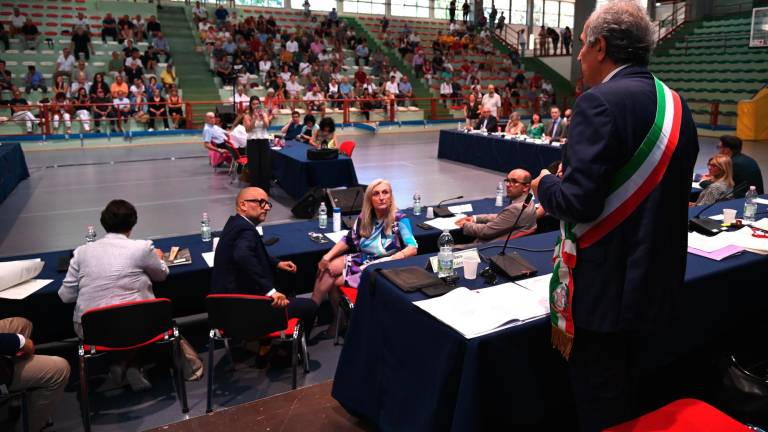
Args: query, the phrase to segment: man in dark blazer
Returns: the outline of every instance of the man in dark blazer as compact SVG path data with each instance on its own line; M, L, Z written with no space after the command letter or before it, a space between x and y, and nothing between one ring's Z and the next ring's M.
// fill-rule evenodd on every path
M670 122L670 136L679 131L679 138L669 158L655 166L667 167L657 177L647 176L653 186L642 199L632 200L629 212L606 225L611 228L594 237L591 243L580 237L575 242L576 263L572 268L572 298L558 299L553 303L553 312L570 304L572 316L572 337L569 351L562 351L559 327L553 326L553 342L569 360L570 376L582 431L598 431L639 415L634 403L638 384L637 356L641 350L654 353L640 342L656 342L650 335L669 327L683 286L686 263L689 184L698 151L696 127L685 101L679 100L679 127ZM637 151L654 123L657 106L657 89L647 66L654 45L653 32L645 10L633 2L610 2L597 9L586 22L581 38L583 45L579 55L584 82L592 88L576 101L569 132L568 147L562 179L544 170L532 184L534 192L549 213L572 226L582 226L603 218L612 181Z
M295 298L289 299L275 288L274 281L275 270L280 270L295 273L297 269L296 265L289 261L281 261L269 255L256 227L265 221L272 206L267 194L262 189L255 187L248 187L241 190L236 199L236 214L229 218L222 231L215 253L211 290L211 294L242 294L259 295L272 297L274 307L279 308L287 307L288 316L302 319L308 340L315 318L315 304L311 299Z
M40 431L48 422L62 396L70 374L70 368L67 361L59 357L35 354L35 345L30 338L32 331L32 323L25 318L13 317L0 320L0 385L6 385L11 392L26 391L29 405L29 431Z
M474 126L474 130L480 130L484 128L489 133L497 132L498 121L495 116L491 115L489 107L482 107L480 112L480 116Z
M556 106L552 106L550 110L551 120L546 129L544 135L552 141L563 141L567 136L568 121L565 118L561 117L559 108Z

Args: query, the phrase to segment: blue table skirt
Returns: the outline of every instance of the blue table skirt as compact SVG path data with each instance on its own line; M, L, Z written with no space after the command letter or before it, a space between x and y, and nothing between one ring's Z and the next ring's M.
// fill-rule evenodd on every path
M422 293L404 293L383 278L372 276L374 269L409 265L424 266L427 256L419 256L407 260L371 266L363 274L355 308L337 369L332 395L349 411L370 421L382 431L567 430L573 428L572 418L562 419L573 406L565 361L551 347L549 318L545 317L490 334L469 340L411 303L426 298ZM763 283L768 257L746 253L719 262L688 254L683 310L674 325L647 341L636 363L652 370L698 347L708 346L719 336L737 329L742 335L755 329L744 321L762 318L767 311L768 293ZM511 246L532 249L553 248L557 233L552 232L513 240ZM543 274L551 273L551 251L537 252L517 250ZM717 214L723 208L738 208L743 201L720 203L706 214ZM479 289L484 282L479 278L473 281L461 280L459 285ZM499 252L492 249L483 253L488 256ZM753 340L761 340L765 335L755 335Z
M288 141L285 147L280 150L271 150L271 159L272 175L286 192L294 198L300 198L313 187L331 188L357 185L358 181L352 159L340 154L338 159L325 161L311 161L306 158L306 151L312 146L296 141Z
M0 146L0 204L4 201L21 181L29 177L29 173L25 158L20 143L2 143Z
M0 258L0 262L29 258L42 258L45 263L39 279L54 279L52 283L23 300L0 300L0 317L21 316L29 318L35 325L35 341L41 343L69 338L74 336L71 324L73 305L62 303L57 294L65 274L56 270L59 257L68 255L68 251L56 251L39 254ZM174 316L182 316L204 312L203 300L209 291L211 271L200 255L212 249L212 243L203 243L198 235L188 235L154 240L155 246L167 251L173 246L190 249L193 259L191 264L171 267L169 276L166 281L154 284L154 291L157 297L169 298L174 302ZM330 232L330 229L320 230L315 220L263 226L265 237L278 237L279 241L268 248L270 254L281 259L293 261L298 267L298 272L294 274L279 272L276 283L285 293L294 294L310 292L313 286L317 264L322 256L334 245L330 242L319 244L308 239L307 232ZM420 253L435 253L437 248L438 229L424 230L416 225L426 220L424 212L419 216L413 216L410 210L404 210L410 217ZM500 209L494 206L494 199L472 200L474 213L497 213Z
M438 158L474 165L479 167L506 173L513 169L520 168L527 170L534 177L538 176L539 172L557 160L562 160L562 149L551 145L527 143L517 140L446 130L441 130L439 139Z

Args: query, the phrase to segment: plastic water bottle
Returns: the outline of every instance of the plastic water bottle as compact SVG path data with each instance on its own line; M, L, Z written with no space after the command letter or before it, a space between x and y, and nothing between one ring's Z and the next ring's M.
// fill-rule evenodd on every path
M205 211L202 215L201 224L201 238L203 242L207 242L212 240L211 227L210 219L208 215Z
M496 193L495 207L503 207L504 195L504 187L503 182L499 182L497 186Z
M90 225L87 228L87 232L85 237L86 243L90 243L95 241L97 236L94 226Z
M480 133L485 134L487 134L487 128L486 130L485 125L482 125L480 129Z
M341 230L341 208L337 207L333 207L333 215L332 219L333 231L337 232Z
M457 125L457 131L459 131L459 132L464 130L463 125L462 127L462 122L458 122Z
M454 241L448 230L444 230L438 240L439 253L438 254L438 277L445 277L454 275L453 265L454 261L454 256L453 251Z
M319 227L320 229L324 229L327 227L328 217L327 213L327 209L324 202L323 201L320 205L318 212Z
M756 186L750 186L749 190L745 196L745 201L743 213L743 222L755 222L756 218L757 208L757 204L755 200L757 196Z
M421 214L421 197L420 195L417 191L413 196L413 215L417 216Z

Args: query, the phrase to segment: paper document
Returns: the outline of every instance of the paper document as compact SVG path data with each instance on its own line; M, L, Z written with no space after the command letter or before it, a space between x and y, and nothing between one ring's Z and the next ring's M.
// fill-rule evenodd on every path
M455 214L466 213L471 213L473 210L472 204L462 204L464 205L459 205L449 206L448 209L451 212Z
M4 299L19 300L23 299L53 282L53 280L47 279L31 279L4 290L0 294L0 298Z
M752 226L758 228L765 230L768 230L768 218L763 218L753 223Z
M550 281L553 274L548 274L520 280L513 282L533 292L541 299L545 301L544 307L549 311Z
M732 245L732 240L727 232L722 232L714 236L706 236L696 232L690 232L688 235L688 246L691 248L697 249L701 251L710 253L721 249L728 246Z
M761 238L753 236L753 230L749 227L745 227L737 231L729 233L731 236L731 244L737 246L741 247L755 253L761 254L763 255L768 254L768 238Z
M473 291L463 287L454 290L440 297L414 302L415 305L429 313L442 322L451 327L469 339L496 331L507 326L548 314L548 308L542 306L542 299L532 291L525 289L513 283L504 284Z
M696 181L692 182L692 189L702 189L699 182L694 182Z
M349 230L340 230L340 231L328 233L325 233L325 236L335 243L338 243L341 239L347 235L348 231Z
M215 252L211 251L212 252L206 252L201 254L206 263L208 264L209 268L213 268L214 266L214 260Z
M759 204L768 205L768 199L757 197L754 201Z
M427 221L425 223L431 226L440 230L450 230L459 228L454 222L467 216L464 214L457 214L452 217L442 218L438 218Z
M731 245L715 251L711 252L705 252L688 246L688 253L701 256L707 258L718 261L720 261L728 257L739 254L745 250L740 247Z
M454 251L454 259L453 268L455 269L463 267L463 261L466 256L473 256L479 263L481 260L478 251L476 248L459 251ZM438 273L438 255L430 256L430 264L432 268L434 273Z
M21 283L29 280L37 276L42 270L44 266L44 262L39 258L35 259L23 260L0 262L0 291L16 286Z

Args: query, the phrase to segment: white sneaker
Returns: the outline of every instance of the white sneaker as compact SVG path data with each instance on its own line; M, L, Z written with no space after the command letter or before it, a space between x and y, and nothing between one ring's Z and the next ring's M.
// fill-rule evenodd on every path
M148 127L147 131L151 132L155 130L153 128L149 128Z

